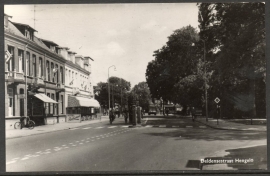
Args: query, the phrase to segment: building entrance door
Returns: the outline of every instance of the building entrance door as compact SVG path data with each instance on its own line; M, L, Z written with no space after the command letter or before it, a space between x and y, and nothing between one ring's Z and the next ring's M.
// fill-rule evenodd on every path
M8 116L13 116L13 98L9 98L9 105L8 112Z

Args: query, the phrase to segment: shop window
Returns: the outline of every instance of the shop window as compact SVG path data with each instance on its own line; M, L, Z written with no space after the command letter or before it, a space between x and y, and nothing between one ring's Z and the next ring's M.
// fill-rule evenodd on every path
M9 102L8 112L8 116L13 116L14 114L14 102L13 93L13 89L12 88L8 88L8 92Z
M64 105L63 101L64 101L63 95L61 95L61 114L65 114L64 113L63 109L64 111Z
M19 101L20 99L20 116L24 116L24 98L20 98ZM20 89L19 92L20 95L24 95L24 89Z
M49 114L51 112L50 103L45 103L47 104L46 107L46 113ZM50 93L47 93L47 96L50 97Z
M51 103L51 114L55 114L55 104L53 103ZM54 98L54 94L51 94L51 99L56 100Z

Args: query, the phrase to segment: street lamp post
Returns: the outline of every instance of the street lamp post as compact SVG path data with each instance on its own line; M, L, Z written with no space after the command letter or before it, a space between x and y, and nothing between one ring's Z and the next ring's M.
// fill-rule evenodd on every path
M110 110L110 88L109 75L109 69L112 67L114 67L114 71L116 71L116 67L113 65L109 67L108 70L108 93L109 105L108 109Z

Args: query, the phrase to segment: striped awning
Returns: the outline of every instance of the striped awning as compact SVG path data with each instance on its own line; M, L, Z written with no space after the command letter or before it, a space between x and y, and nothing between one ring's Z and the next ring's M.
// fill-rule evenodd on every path
M66 107L95 107L99 108L100 106L99 102L97 100L83 97L72 96L68 96L68 106Z
M49 97L42 93L38 93L34 95L36 97L42 101L46 103L59 103Z

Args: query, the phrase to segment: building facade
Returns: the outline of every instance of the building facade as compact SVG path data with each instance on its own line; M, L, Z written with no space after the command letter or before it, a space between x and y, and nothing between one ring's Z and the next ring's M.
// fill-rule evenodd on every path
M26 24L16 23L9 20L12 16L4 15L5 59L5 110L6 128L13 128L14 123L23 117L28 117L36 123L36 125L42 125L66 122L66 108L68 104L67 95L79 95L89 99L93 98L93 92L91 89L90 76L91 72L87 58L79 57L75 56L75 52L68 51L68 48L62 47L51 41L39 38L35 36L35 29Z

